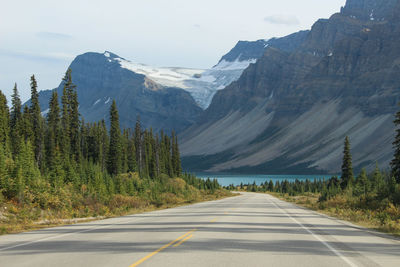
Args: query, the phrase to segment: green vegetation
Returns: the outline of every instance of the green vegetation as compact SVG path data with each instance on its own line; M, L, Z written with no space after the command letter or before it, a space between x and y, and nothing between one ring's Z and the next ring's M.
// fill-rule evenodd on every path
M7 99L0 91L0 233L14 232L32 228L39 221L55 221L65 218L74 218L94 216L111 216L205 200L228 196L228 192L221 189L217 181L205 181L188 174L182 174L177 137L173 132L171 137L163 133L154 134L152 130L141 129L139 118L134 131L130 129L120 129L118 110L114 100L110 110L110 126L108 131L104 120L97 123L85 123L78 111L79 106L76 87L72 82L70 69L63 79L63 91L60 108L58 93L53 92L46 118L42 117L39 102L36 78L31 76L31 104L22 108L16 84L13 91L11 111L7 105Z
M345 138L342 168L342 174L340 178L334 177L327 180L301 181L297 180L293 182L285 181L273 183L272 180L264 183L258 186L256 183L245 185L241 184L238 188L232 185L227 188L230 190L245 190L251 192L268 192L292 202L347 220L369 227L395 234L400 235L400 125L400 111L398 111L394 122L397 128L396 131L397 134L394 143L394 158L391 163L392 170L388 171L381 171L377 164L374 171L368 174L364 168L354 180L353 174L350 142L348 137Z

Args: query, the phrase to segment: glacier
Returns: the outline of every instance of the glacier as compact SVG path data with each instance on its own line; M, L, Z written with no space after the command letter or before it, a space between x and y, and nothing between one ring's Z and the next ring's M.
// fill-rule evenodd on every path
M122 68L127 69L135 73L144 75L153 82L165 87L173 87L180 88L190 93L198 105L203 109L207 109L211 102L213 97L218 90L221 90L233 82L239 79L243 71L251 64L255 63L257 59L251 59L241 60L241 54L234 61L222 60L216 65L209 69L199 69L176 67L157 67L131 61L117 56L107 51L102 54L107 58L109 62L118 62Z

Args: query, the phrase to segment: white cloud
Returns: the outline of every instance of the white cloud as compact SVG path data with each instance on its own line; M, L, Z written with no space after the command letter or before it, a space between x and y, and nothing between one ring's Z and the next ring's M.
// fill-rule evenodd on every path
M277 15L271 15L264 18L264 21L271 24L286 25L299 25L300 23L299 19L296 16L292 15L284 15L281 14Z
M71 39L73 37L70 35L61 33L51 32L42 31L37 33L36 32L36 36L41 39L50 40L57 40L63 41Z

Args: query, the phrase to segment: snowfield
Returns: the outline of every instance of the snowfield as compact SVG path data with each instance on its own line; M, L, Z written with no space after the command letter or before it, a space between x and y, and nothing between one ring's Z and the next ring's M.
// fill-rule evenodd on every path
M220 61L217 65L212 68L207 70L203 69L197 69L174 67L156 67L134 62L118 57L112 57L109 52L105 52L103 56L107 57L109 62L117 61L121 67L136 73L144 75L149 79L158 84L165 87L175 87L180 88L189 92L200 107L206 109L211 103L213 97L218 90L222 90L231 83L237 80L245 69L251 64L256 62L256 59L252 59L243 61L239 60L240 56L234 61L230 62L225 60Z

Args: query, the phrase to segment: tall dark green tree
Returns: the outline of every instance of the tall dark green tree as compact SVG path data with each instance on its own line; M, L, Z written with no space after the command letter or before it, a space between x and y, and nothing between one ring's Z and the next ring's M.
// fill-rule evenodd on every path
M352 165L352 160L350 143L349 138L350 137L346 136L344 144L343 159L342 166L342 170L341 181L342 189L344 189L352 185L353 183L354 177Z
M122 156L121 137L121 133L119 121L119 117L117 108L115 100L114 100L111 106L110 111L110 140L108 158L108 170L110 174L116 175L120 173L122 168Z
M54 168L55 160L60 156L55 154L59 152L61 142L60 137L62 133L61 131L60 116L60 109L58 99L58 95L56 91L54 91L51 98L49 105L49 111L47 115L47 126L48 124L45 143L46 145L46 160L50 168Z
M394 150L395 150L393 159L391 162L392 174L395 178L397 183L400 183L400 110L396 113L394 123L397 129L396 130L396 134L395 141L393 142ZM400 102L399 105L400 107Z
M81 145L80 134L80 126L81 124L80 119L80 115L78 110L79 106L76 88L76 86L72 81L72 72L69 67L63 79L64 88L63 89L63 96L62 100L63 110L62 109L63 117L63 126L65 130L64 134L69 134L69 140L65 140L66 142L69 141L69 147L66 148L71 150L71 156L76 162L80 163L81 152L80 143Z
M33 136L33 143L35 159L38 165L41 166L43 157L44 138L43 133L44 135L43 123L43 119L41 115L41 111L39 101L39 95L37 89L37 84L34 74L31 77L31 103L30 112L32 124Z
M140 117L137 117L137 119L135 127L135 142L136 156L137 166L139 174L140 175L142 174L143 168L143 150L142 133L140 121Z
M9 119L9 109L7 105L7 100L5 95L0 91L0 143L3 147L3 150L7 155L10 150L10 138L9 134L10 130Z
M68 95L67 86L68 86L67 82L68 78L67 74L66 74L63 79L64 84L63 89L62 102L61 100L62 106L62 112L61 123L63 135L62 136L62 150L64 157L69 157L70 153L70 114L69 109L70 103Z
M22 137L22 105L20 97L18 92L17 85L16 83L13 89L12 100L12 104L10 117L11 137L11 142L12 150L14 157L19 153L21 147Z

